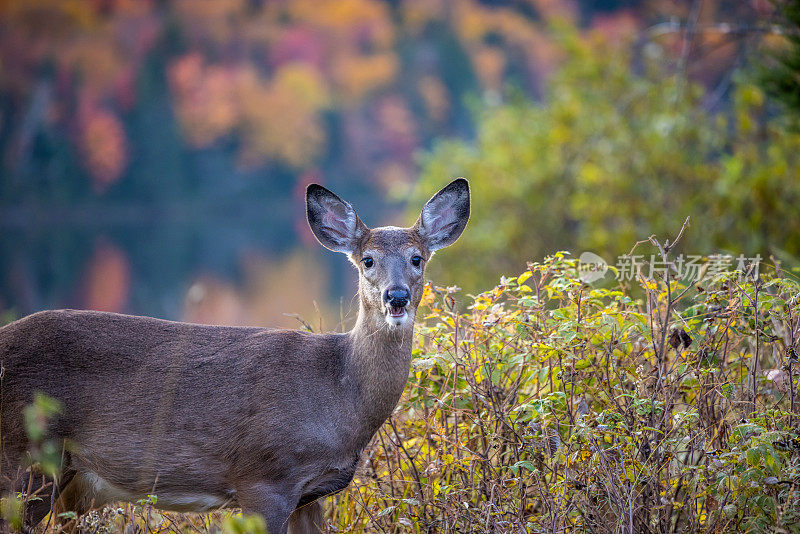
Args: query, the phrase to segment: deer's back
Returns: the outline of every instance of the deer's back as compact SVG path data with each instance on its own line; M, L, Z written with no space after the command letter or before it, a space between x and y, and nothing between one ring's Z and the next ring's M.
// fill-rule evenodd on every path
M343 335L315 335L295 331L198 325L99 312L63 310L36 313L0 329L0 363L3 367L2 398L3 446L20 449L25 443L21 412L37 390L63 402L63 412L51 428L51 435L74 442L76 462L114 484L129 488L151 484L155 475L166 486L196 485L199 477L220 482L231 476L270 475L262 470L290 470L306 456L319 455L319 446L345 447L346 436L338 435L336 423L351 416L356 399L346 371L349 339ZM298 443L287 456L286 440Z

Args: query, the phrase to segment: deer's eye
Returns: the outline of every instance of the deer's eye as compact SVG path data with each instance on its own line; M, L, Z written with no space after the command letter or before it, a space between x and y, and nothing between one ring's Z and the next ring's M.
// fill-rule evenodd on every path
M422 259L419 255L416 255L412 257L411 260L412 265L416 267L420 266Z
M366 257L361 260L364 265L367 269L371 268L374 264L374 259L370 257Z

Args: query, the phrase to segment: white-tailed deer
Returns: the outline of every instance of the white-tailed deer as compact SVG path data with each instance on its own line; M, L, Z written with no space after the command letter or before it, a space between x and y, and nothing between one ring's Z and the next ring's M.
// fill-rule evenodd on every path
M319 531L322 510L318 499L347 487L352 478L361 452L397 404L409 374L414 316L422 295L424 269L433 252L456 241L468 221L470 206L468 182L457 178L429 200L413 228L367 228L349 204L318 184L307 187L307 218L315 236L326 248L346 254L359 271L359 311L354 329L344 334L315 334L291 330L206 326L108 313L65 310L40 312L0 328L0 447L4 492L37 489L14 486L15 474L26 467L27 437L22 413L38 391L60 401L64 411L49 425L48 436L65 444L62 469L57 485L27 507L26 524L34 527L50 510L83 512L113 501L134 501L155 493L158 507L178 511L206 511L221 507L240 506L245 512L262 514L270 534Z

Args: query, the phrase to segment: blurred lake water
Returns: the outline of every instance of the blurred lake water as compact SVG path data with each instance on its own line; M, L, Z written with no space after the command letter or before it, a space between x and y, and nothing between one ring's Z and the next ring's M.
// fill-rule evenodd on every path
M266 326L301 326L294 313L317 329L339 330L341 321L358 309L354 299L356 275L346 258L321 247L306 228L302 187L261 196L157 203L89 203L60 208L25 205L4 208L0 216L0 306L20 316L42 309L67 307L96 309L219 324L252 324ZM353 203L374 220L381 202L374 200Z

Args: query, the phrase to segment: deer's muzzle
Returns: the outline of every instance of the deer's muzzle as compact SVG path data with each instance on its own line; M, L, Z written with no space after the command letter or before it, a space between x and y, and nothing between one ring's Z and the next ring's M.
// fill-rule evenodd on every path
M409 302L410 296L408 289L400 287L393 287L386 290L384 294L384 300L387 306L390 317L403 317L406 313L405 309Z

